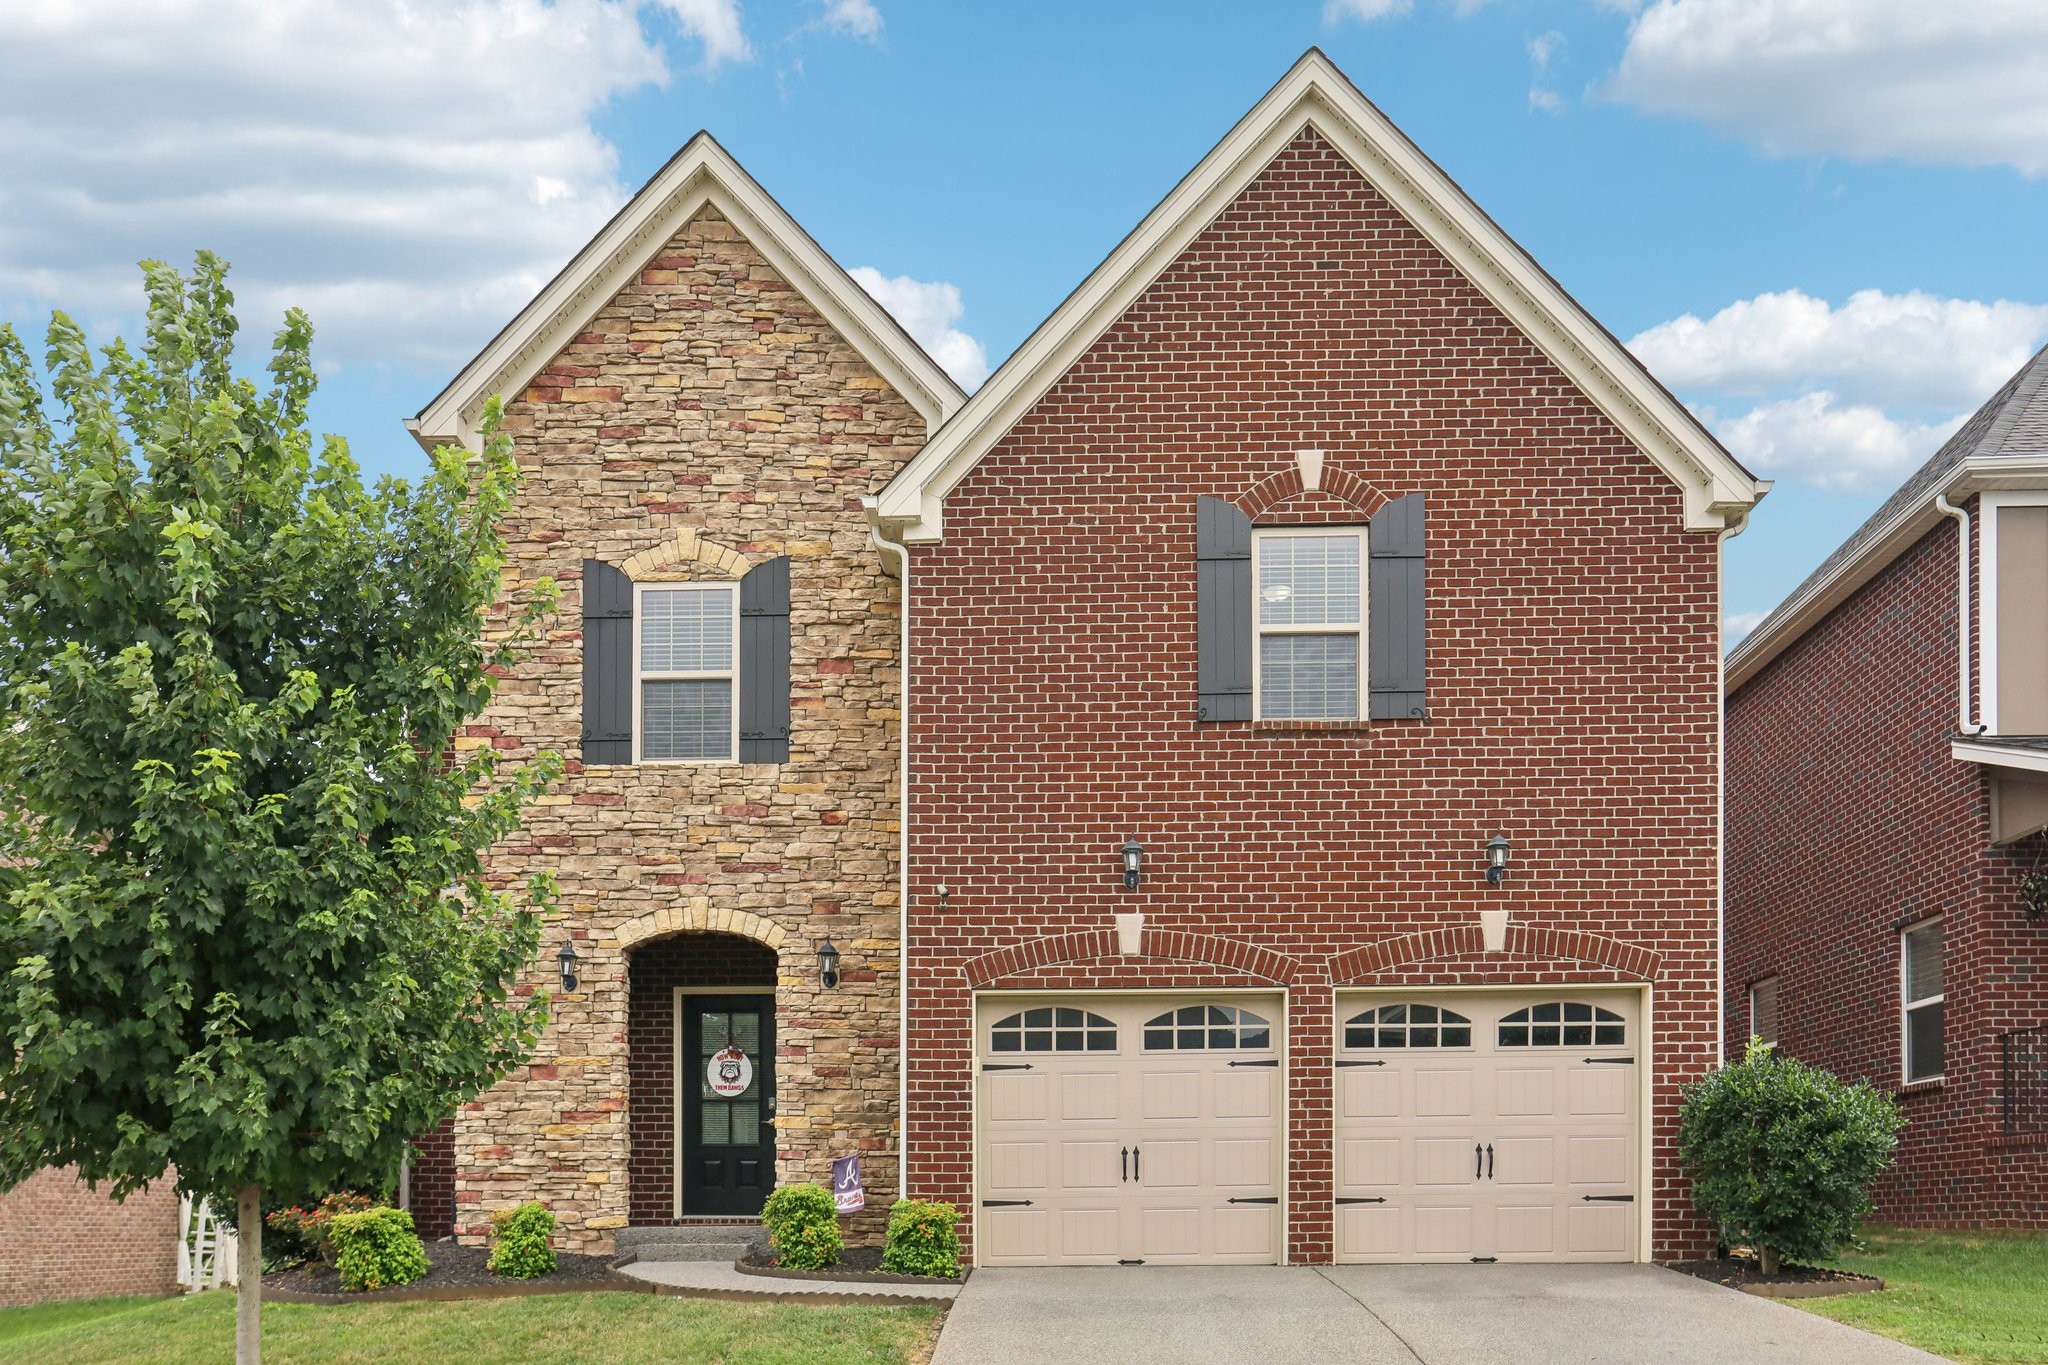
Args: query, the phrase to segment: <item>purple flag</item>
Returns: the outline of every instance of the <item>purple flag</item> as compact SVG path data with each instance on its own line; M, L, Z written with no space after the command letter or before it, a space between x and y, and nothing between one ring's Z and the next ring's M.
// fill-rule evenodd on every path
M858 1211L864 1208L864 1194L860 1172L860 1159L857 1154L833 1160L833 1189L837 1211L842 1213Z

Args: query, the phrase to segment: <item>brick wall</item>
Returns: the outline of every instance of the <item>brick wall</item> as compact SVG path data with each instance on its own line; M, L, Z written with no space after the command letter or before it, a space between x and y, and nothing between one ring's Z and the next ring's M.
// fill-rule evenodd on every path
M1956 525L1946 519L1739 689L1728 701L1727 1016L1731 1051L1747 1042L1749 983L1776 974L1780 1046L1789 1054L1890 1091L1902 1084L1899 925L1935 915L1944 916L1944 1079L1899 1094L1907 1122L1896 1167L1877 1187L1880 1215L1896 1221L1936 1225L2048 1225L2048 1139L2008 1142L2001 1133L1999 1032L2048 1022L2048 930L2025 919L2014 883L2048 848L2039 836L2005 851L1989 845L1988 798L1981 769L1948 753L1956 725Z
M453 1235L455 1221L455 1125L452 1116L415 1142L408 1188L408 1209L413 1213L416 1232L424 1239L435 1240Z
M1710 1248L1672 1159L1678 1087L1717 1059L1718 546L1683 530L1679 489L1327 144L1306 131L1229 206L947 497L945 542L914 550L910 1193L968 1204L971 1193L970 963L1016 947L989 985L1162 986L1288 981L1290 1017L1290 1261L1330 1259L1330 1017L1336 984L1652 980L1657 1071L1646 1134L1655 1157L1653 1253L1665 1258ZM1196 723L1195 508L1199 495L1237 498L1267 524L1359 519L1380 497L1427 494L1429 719L1326 727ZM1299 447L1327 450L1326 497L1251 496L1262 485L1282 493ZM1508 957L1478 955L1476 910L1505 903L1516 916ZM1142 908L1154 956L1113 957L1112 913ZM1516 846L1505 891L1486 888L1480 847L1497 832ZM1371 966L1357 949L1442 929L1390 972ZM1114 851L1132 834L1148 849L1144 887L1124 893ZM1062 957L1032 948L1076 933L1101 946Z
M178 1198L172 1180L163 1179L119 1202L91 1190L70 1167L44 1169L0 1197L0 1308L65 1299L115 1295L157 1295L175 1293Z
M457 1116L456 1196L461 1236L481 1241L491 1210L538 1199L558 1214L565 1249L603 1251L632 1215L628 951L671 935L746 934L778 959L778 1178L826 1181L832 1157L861 1150L881 1208L894 1196L897 1007L897 591L870 542L858 499L877 490L923 442L923 420L725 218L708 207L653 252L645 266L506 407L505 423L527 480L508 528L512 609L543 574L562 585L562 610L547 638L524 654L462 746L491 746L515 763L544 747L571 758L569 775L529 816L522 836L493 852L493 873L513 884L544 868L559 875L563 907L523 988L552 988L562 937L577 942L581 989L558 999L532 1061ZM587 557L620 566L652 551L658 581L737 577L736 569L787 554L792 566L792 755L788 764L581 765L581 563ZM845 953L839 987L818 987L814 949L830 935Z

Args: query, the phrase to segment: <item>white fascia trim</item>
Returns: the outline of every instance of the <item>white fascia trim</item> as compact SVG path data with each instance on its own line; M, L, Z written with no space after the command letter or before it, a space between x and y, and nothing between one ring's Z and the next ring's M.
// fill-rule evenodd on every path
M2014 748L1959 739L1951 741L1951 754L1954 759L1994 767L2032 773L2048 773L2048 752Z
M478 449L477 422L489 394L516 396L545 364L561 351L597 310L630 282L649 258L706 204L716 207L769 262L934 428L965 404L965 394L882 307L856 283L708 133L698 133L407 427L424 448L453 443Z
M882 491L881 515L904 523L911 542L936 542L943 534L943 498L1306 125L1330 142L1611 418L1685 493L1685 528L1714 532L1742 519L1762 494L1757 481L1663 388L1442 171L1363 96L1321 52L1312 49L1168 195Z

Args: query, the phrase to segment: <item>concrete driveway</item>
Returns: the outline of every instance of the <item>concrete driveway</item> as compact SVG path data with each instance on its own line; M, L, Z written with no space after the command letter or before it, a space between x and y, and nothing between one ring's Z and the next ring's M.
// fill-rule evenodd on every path
M1337 1365L1347 1361L1394 1365L1583 1365L1587 1362L1672 1362L1676 1365L1760 1365L1765 1362L1879 1365L1940 1359L1784 1305L1651 1266L1496 1265L1372 1267L1105 1268L978 1270L963 1288L946 1321L933 1365L1122 1365L1126 1362Z

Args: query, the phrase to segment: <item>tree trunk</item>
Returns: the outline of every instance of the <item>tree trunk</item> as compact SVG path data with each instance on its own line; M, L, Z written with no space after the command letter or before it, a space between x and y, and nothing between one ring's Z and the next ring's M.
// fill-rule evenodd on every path
M262 1212L260 1185L250 1184L239 1188L236 1193L239 1247L238 1256L238 1293L236 1327L236 1365L260 1365L261 1349Z
M1759 1248L1760 1268L1761 1273L1765 1275L1775 1275L1780 1273L1781 1263L1779 1252L1773 1248L1765 1246Z

